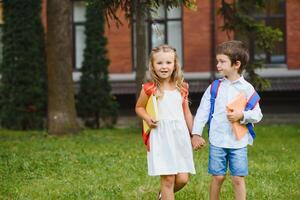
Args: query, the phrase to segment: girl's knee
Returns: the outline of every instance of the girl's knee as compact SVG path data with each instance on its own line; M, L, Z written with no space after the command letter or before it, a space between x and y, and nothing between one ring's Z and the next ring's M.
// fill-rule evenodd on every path
M161 176L161 184L166 187L173 187L175 182L175 175L164 175L166 176Z
M181 175L177 175L176 178L176 184L179 185L186 185L188 182L189 178L188 174L179 174Z

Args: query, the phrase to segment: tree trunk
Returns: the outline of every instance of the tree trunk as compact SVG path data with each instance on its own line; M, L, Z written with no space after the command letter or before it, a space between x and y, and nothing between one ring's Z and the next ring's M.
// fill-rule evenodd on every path
M76 114L74 96L74 90L72 76L72 18L72 4L70 0L47 0L47 24L48 28L47 35L47 57L48 79L48 133L55 135L71 134L76 133L80 130L76 118Z
M146 46L146 29L145 20L147 12L146 8L145 3L144 3L140 1L135 1L137 2L136 11L136 62L136 90L137 98L140 92L142 87L142 82L143 84L146 79L145 75L147 67L146 54L147 53Z

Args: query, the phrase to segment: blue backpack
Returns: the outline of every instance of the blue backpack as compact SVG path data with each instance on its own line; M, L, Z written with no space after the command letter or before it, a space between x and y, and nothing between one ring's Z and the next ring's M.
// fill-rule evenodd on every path
M210 111L208 121L208 132L209 134L211 120L213 117L215 102L215 100L217 96L219 87L221 83L221 80L216 80L211 84L211 88L210 92L211 96L210 101ZM247 102L245 109L245 111L252 110L258 102L260 99L260 97L256 91L254 91L254 92ZM251 123L247 123L246 126L249 132L253 139L255 139L256 135L253 128L253 124Z

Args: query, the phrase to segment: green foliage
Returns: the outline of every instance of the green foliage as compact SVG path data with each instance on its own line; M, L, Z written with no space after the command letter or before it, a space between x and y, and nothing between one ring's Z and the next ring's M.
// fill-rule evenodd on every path
M44 40L44 32L40 17L41 11L41 0L31 0L30 2L22 0L3 0L4 15L3 36L2 40L3 44L3 61L0 68L1 79L0 90L0 122L2 127L13 129L35 129L43 127L43 120L46 114L46 104L47 98L45 53Z
M166 5L168 9L170 9L174 7L178 7L181 5L183 5L188 8L192 10L196 10L197 9L197 5L196 0L149 0L145 1L141 0L88 0L88 2L92 2L96 4L98 8L104 9L104 12L107 19L109 18L115 20L118 26L119 25L123 23L120 20L119 16L116 14L119 9L123 10L127 19L130 20L132 19L132 15L136 13L135 9L137 4L143 4L143 7L147 9L148 11L152 11L156 10L159 6L159 5L164 4Z
M85 31L86 37L86 47L84 51L84 59L81 70L80 89L78 95L77 108L79 116L85 121L85 125L89 127L97 128L101 125L99 123L100 117L107 125L111 126L116 123L118 105L111 93L111 88L109 82L108 69L109 61L106 56L107 52L106 48L107 40L104 35L104 27L105 22L102 10L99 9L91 2L87 4L86 17Z
M79 199L87 200L92 199L118 199L127 200L136 199L151 200L155 199L159 189L159 177L151 177L147 175L147 165L146 150L141 138L140 130L134 129L102 129L85 131L73 137L48 137L42 132L17 132L0 130L0 199L40 199L47 200L58 199L62 200ZM300 125L256 125L257 136L253 147L248 147L249 163L249 175L246 179L247 191L247 199L258 199L262 200L277 199L284 199L295 200L300 198L300 180L299 169L300 163L299 156L300 152L299 143ZM194 159L197 174L190 176L190 181L187 186L176 194L176 200L207 200L211 176L207 173L208 145L201 150L194 152ZM232 200L234 193L229 175L225 181L221 191L220 200Z
M266 0L260 0L238 1L233 1L233 3L229 3L223 0L222 1L222 5L218 13L224 18L224 25L220 28L228 33L230 32L234 32L237 38L243 40L246 44L250 40L255 41L256 49L271 53L275 43L281 41L283 36L282 32L280 30L270 27L266 26L262 23L254 19L253 13L257 12L261 12L264 8ZM249 79L257 89L262 90L266 89L270 86L269 82L265 79L259 76L255 71L255 70L263 67L263 63L259 60L251 60L247 66L246 71Z

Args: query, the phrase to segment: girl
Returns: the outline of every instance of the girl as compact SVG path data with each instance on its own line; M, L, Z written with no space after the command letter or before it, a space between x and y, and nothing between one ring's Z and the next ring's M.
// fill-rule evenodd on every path
M188 173L195 174L191 142L189 133L191 132L193 118L189 108L187 95L188 91L187 83L184 83L178 57L175 49L167 45L161 45L151 50L149 65L149 69L152 82L144 84L143 88L137 101L135 110L138 116L147 122L148 126L152 128L147 142L149 148L147 153L148 169L149 176L160 176L161 181L160 191L158 199L169 200L174 199L174 192L178 191L184 187L188 181ZM158 107L158 116L159 122L153 119L147 113L145 109L149 97L152 93L156 96Z

